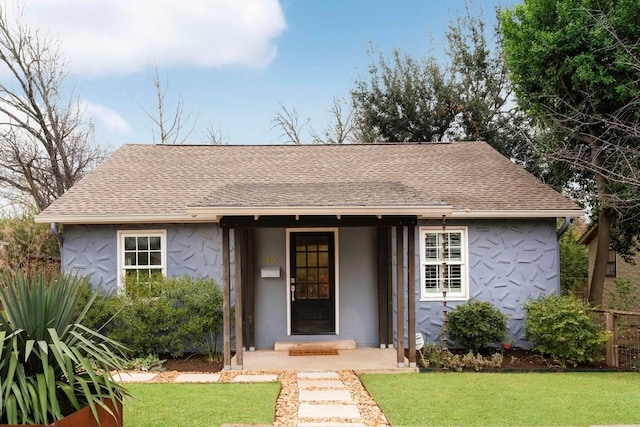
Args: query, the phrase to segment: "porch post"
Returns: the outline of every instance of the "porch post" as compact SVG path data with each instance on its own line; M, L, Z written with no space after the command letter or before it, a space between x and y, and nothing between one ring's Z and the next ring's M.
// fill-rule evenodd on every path
M404 269L404 257L403 236L404 228L402 224L396 225L396 249L397 269L396 273L397 283L397 293L396 298L397 304L397 367L404 367L404 361L405 357L404 352L404 325L405 321L404 316L404 296L405 288L404 284L405 280Z
M246 345L250 351L255 351L255 285L254 262L254 229L244 228L246 245L244 247L245 272L244 281L247 285L245 289L246 293L245 299L247 303L246 309L245 318L248 323L248 336Z
M235 317L236 363L235 369L239 370L243 370L243 314L242 279L242 257L243 253L242 232L237 226L234 230L234 251L235 273L234 287L235 291Z
M393 273L393 268L392 227L387 225L386 230L386 261L387 265L386 270L386 289L387 295L386 300L387 304L386 317L386 328L387 348L393 348Z
M223 370L231 370L231 338L230 340L231 330L230 291L230 269L229 246L229 231L228 227L222 227L223 282Z
M408 327L409 351L409 367L416 368L416 306L415 283L415 226L411 222L408 227L408 240L407 244L408 262Z
M377 229L377 271L378 293L378 325L379 347L386 348L389 340L388 333L388 317L387 313L388 307L387 303L388 299L387 289L389 285L387 278L387 264L388 260L387 237L387 227L379 226Z

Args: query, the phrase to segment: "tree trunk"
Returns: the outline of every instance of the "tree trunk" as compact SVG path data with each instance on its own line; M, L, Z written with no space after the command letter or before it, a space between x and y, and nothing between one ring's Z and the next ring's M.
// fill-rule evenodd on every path
M593 270L590 284L589 301L593 306L601 306L603 300L604 286L606 271L606 267L609 255L611 220L611 211L608 206L610 195L609 189L607 187L607 180L600 171L603 165L602 148L598 140L594 137L591 143L591 147L592 157L591 161L595 171L596 189L600 206L600 211L598 217L598 221L597 244ZM596 135L596 132L592 130L592 135Z
M603 299L605 276L607 263L609 254L610 234L610 214L608 209L604 208L600 212L598 218L598 230L596 239L596 253L594 262L594 266L590 282L589 299L590 304L594 306L601 306Z

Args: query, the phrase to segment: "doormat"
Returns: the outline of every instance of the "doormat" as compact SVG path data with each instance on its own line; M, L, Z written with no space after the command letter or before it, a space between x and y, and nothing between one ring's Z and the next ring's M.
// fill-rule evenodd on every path
M289 350L289 356L316 356L333 355L337 355L339 354L337 349L321 348L315 349L293 349Z

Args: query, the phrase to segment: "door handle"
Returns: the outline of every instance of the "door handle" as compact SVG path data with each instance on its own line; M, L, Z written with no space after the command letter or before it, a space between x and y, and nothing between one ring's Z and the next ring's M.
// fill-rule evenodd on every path
M291 295L291 301L295 301L295 285L292 284L290 287Z

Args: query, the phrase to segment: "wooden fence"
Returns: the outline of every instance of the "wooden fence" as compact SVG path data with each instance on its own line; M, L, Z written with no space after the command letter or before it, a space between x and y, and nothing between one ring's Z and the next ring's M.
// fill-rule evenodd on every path
M609 338L606 349L606 364L611 367L635 370L640 370L640 312L632 312L612 310L605 310L598 309L593 310L600 315L602 324L605 329L609 334Z

